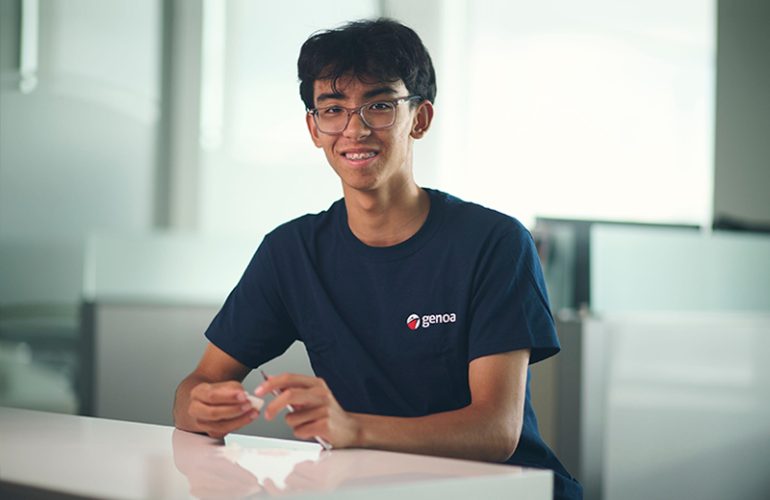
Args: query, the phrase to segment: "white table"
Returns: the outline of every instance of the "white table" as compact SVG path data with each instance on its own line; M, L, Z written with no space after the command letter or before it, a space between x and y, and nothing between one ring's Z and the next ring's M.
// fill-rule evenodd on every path
M171 427L5 408L0 408L0 498L28 497L41 498L69 495L105 498L229 498L269 496L292 496L304 498L437 499L505 498L510 499L550 499L552 495L552 471L370 450L334 450L327 453L314 443L235 435L219 440L177 430Z

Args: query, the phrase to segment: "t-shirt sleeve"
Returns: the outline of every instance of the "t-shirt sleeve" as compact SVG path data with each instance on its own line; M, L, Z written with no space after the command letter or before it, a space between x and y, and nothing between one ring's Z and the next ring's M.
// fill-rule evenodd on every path
M520 223L514 221L491 242L490 249L481 259L471 301L471 314L468 343L469 361L482 356L526 348L531 349L530 364L555 355L560 349L555 327L548 300L544 278L532 236Z
M297 338L296 331L282 302L277 284L276 274L272 265L268 237L259 246L239 282L229 295L221 309L212 321L205 334L209 341L240 362L249 367L255 368L283 353Z

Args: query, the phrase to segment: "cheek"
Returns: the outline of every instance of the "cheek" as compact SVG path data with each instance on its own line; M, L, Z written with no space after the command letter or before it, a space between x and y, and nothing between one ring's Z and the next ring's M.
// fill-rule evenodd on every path
M327 158L330 158L334 156L334 143L330 141L321 139L317 142L318 148L322 148Z
M411 131L412 123L412 119L406 119L401 121L398 128L398 137L405 137L409 135Z
M409 138L409 127L403 127L396 136L392 137L390 142L391 148L394 152L398 152L398 154L403 154L408 150Z
M412 120L405 120L400 123L398 129L394 129L394 133L391 139L392 143L398 145L399 149L407 149L412 129Z
M334 153L334 148L328 145L324 145L322 146L324 153L325 157L329 165L334 166L340 157Z

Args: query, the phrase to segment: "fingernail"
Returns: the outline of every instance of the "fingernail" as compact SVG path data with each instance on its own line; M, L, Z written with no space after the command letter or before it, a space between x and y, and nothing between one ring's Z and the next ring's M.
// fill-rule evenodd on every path
M252 406L249 402L248 404L244 404L241 406L241 410L245 412L246 411L252 409Z
M262 384L256 388L254 392L256 396L260 396L264 395L265 390L264 387L264 383Z
M252 420L256 419L259 415L259 412L253 409L249 415L250 419Z
M245 393L238 393L236 397L237 399L237 401L242 402L247 400Z

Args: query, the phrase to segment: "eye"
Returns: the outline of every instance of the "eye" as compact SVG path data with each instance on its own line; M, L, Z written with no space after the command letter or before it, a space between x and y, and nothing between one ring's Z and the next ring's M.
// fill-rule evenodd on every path
M376 112L386 112L391 111L394 107L392 103L387 101L383 102L378 102L372 103L368 106L368 110Z
M330 107L323 108L319 110L320 114L327 116L331 116L342 113L343 112L343 108L339 106L328 106Z

